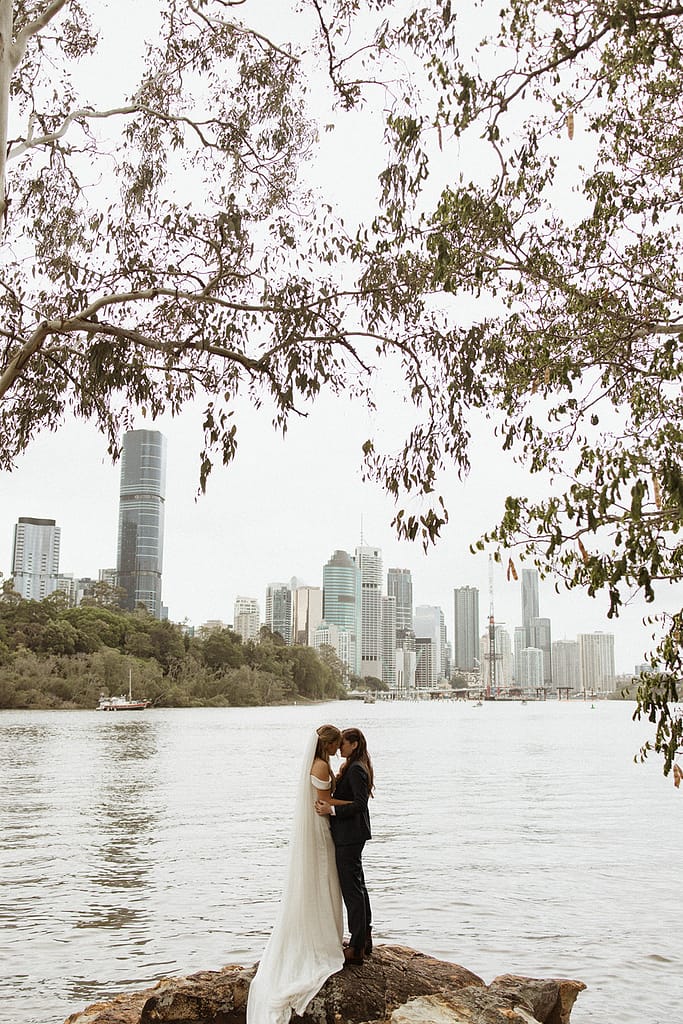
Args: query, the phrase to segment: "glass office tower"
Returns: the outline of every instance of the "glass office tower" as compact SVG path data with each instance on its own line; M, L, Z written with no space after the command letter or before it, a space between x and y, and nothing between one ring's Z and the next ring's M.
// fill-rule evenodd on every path
M361 577L359 568L354 560L346 551L337 550L323 568L323 618L326 623L334 625L348 633L348 665L350 672L359 676L361 665Z
M410 569L389 568L387 575L387 595L396 599L396 629L400 631L413 630L413 602L412 577Z
M163 552L166 469L166 439L159 431L136 430L127 432L124 437L121 468L117 568L117 583L125 591L121 605L128 610L132 610L143 604L154 617L161 618L162 611L161 592Z

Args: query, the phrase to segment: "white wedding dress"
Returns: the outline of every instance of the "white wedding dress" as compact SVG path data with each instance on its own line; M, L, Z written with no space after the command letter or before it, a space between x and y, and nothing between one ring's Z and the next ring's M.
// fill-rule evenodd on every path
M328 787L310 774L318 738L315 731L307 744L298 787L285 887L274 927L248 991L247 1024L287 1024L293 1011L300 1015L330 975L340 970L344 964L342 944L343 932L342 901L328 816L317 816L314 807L317 790Z

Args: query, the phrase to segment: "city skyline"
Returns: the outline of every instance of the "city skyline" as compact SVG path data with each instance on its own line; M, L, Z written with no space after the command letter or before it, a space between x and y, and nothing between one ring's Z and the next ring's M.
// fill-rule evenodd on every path
M210 619L230 620L236 595L253 596L263 603L268 583L297 576L303 584L322 587L322 566L337 547L352 552L359 545L362 515L367 536L382 549L384 566L411 569L414 605L430 603L442 607L452 642L453 590L459 586L476 586L486 606L488 555L472 555L468 547L493 520L492 511L500 509L506 481L486 471L487 449L465 483L447 475L442 486L451 510L451 521L437 545L424 554L420 544L397 540L390 525L397 506L375 483L362 481L359 465L360 440L370 428L361 416L342 433L338 429L338 403L329 402L310 412L310 422L298 422L283 441L261 418L246 410L238 458L228 468L216 467L206 495L197 497L198 453L201 443L200 414L155 422L169 442L163 599L172 620L198 625ZM5 536L0 553L0 572L10 575L12 532L20 515L55 519L61 530L60 571L97 578L99 569L114 565L120 467L109 459L103 437L72 421L58 434L44 434L35 440L13 474L0 473L0 536ZM541 604L553 622L553 640L575 637L580 632L614 632L617 673L628 673L644 660L652 630L642 625L641 618L663 606L633 602L619 619L606 619L607 595L594 599L541 580ZM503 565L494 564L495 619L509 630L521 621L519 585L508 579ZM63 449L79 449L79 459L70 463L60 457ZM88 483L88 504L84 504L85 479Z
M571 658L565 649L565 669L570 663L573 670L555 673L550 660L551 619L539 617L538 571L524 568L520 588L522 625L515 627L514 672L512 666L510 635L501 625L496 624L496 660L501 662L495 681L491 674L490 627L478 620L478 588L464 587L454 589L454 629L450 640L441 606L407 604L406 597L413 592L410 568L390 568L383 577L382 550L360 545L353 556L338 549L323 567L323 588L304 586L293 576L288 584L272 583L266 587L264 619L258 597L236 597L231 624L215 619L198 626L207 629L229 625L245 642L258 639L262 622L285 640L318 648L321 644L330 645L352 673L358 674L358 647L364 647L362 621L369 625L371 647L379 634L380 647L377 665L368 659L360 660L360 674L382 679L392 689L433 688L462 672L478 675L491 693L514 686L529 692L562 688L576 692L590 680L592 690L611 691L615 680L614 635L600 631L552 644L554 661L556 648L575 649ZM147 522L148 529L142 531L141 551L154 548L156 559L163 545L163 507L160 526L156 508L150 519L149 497L155 492L162 492L165 473L165 438L159 432L139 431L125 434L119 517L119 563L121 559L121 538L131 520L138 526ZM20 518L14 530L13 560L17 588L23 597L41 599L57 589L65 590L74 604L81 601L87 581L59 575L59 528L54 520ZM135 601L132 607L130 587L122 596L121 605L129 611L142 602L151 572L145 558L139 563L136 541L131 550L135 549ZM479 657L468 668L458 659L459 632L478 633ZM397 634L396 590L404 591L404 618L415 625ZM148 596L151 600L150 612L158 616L160 569ZM402 661L397 670L397 658L405 648L416 652L413 671ZM99 569L99 579L110 578L112 570ZM371 596L364 616L362 594ZM115 573L109 582L121 584ZM413 682L405 683L406 671Z

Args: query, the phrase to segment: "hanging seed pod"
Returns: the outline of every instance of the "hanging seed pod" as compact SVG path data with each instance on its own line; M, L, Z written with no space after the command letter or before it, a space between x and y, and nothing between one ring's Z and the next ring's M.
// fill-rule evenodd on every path
M661 493L659 483L657 478L653 473L652 477L655 503L658 510L662 508Z

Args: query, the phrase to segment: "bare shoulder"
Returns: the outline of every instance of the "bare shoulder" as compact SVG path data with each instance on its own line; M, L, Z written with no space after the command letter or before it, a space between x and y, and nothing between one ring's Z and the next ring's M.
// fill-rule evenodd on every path
M311 774L317 778L324 781L328 781L330 777L330 770L326 761L320 758L316 758L313 763L311 770Z

